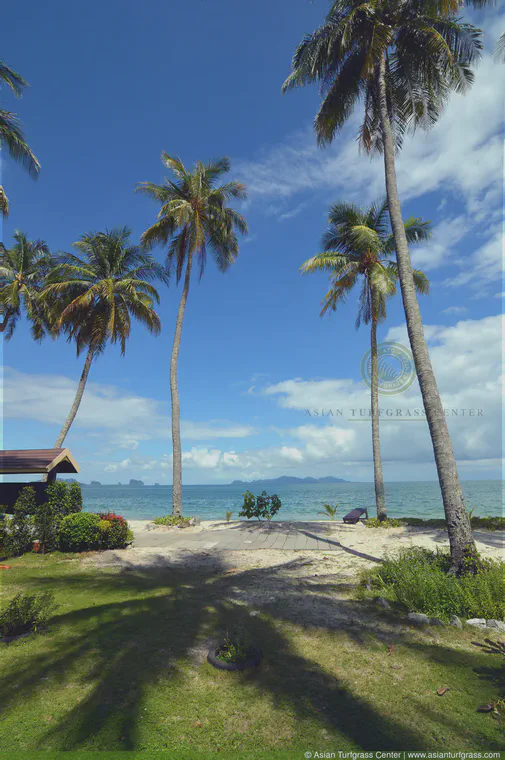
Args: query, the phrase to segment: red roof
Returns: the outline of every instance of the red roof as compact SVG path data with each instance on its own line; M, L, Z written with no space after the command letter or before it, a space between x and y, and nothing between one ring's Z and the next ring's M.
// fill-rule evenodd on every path
M80 469L67 448L59 448L55 449L19 450L6 450L0 451L0 473L6 474L27 473L48 473L55 468L57 472L66 473L77 473Z

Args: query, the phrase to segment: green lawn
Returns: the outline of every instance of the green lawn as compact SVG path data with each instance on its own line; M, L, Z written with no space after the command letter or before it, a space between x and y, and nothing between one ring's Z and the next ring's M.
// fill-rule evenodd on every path
M123 571L90 567L75 557L57 554L46 556L28 555L11 561L12 569L1 572L3 601L19 590L53 590L60 607L47 633L0 645L0 751L7 756L17 750L175 750L205 757L212 752L241 758L266 756L264 750L285 750L285 757L303 757L303 751L374 750L502 750L504 721L476 711L477 706L503 693L503 668L498 657L480 652L470 641L485 638L480 632L472 634L449 628L398 632L385 640L379 614L366 625L323 627L324 613L332 599L313 594L314 622L302 624L282 603L253 618L247 605L234 603L232 590L247 582L247 571L229 576L221 569L175 569ZM265 662L257 672L227 673L214 670L201 656L202 644L208 637L241 623L265 651ZM438 686L451 687L443 697L435 695ZM364 604L349 599L349 606Z

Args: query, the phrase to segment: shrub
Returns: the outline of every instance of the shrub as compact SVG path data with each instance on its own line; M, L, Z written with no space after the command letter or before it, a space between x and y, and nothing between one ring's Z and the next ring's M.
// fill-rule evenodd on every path
M173 527L178 526L182 528L189 527L190 523L194 518L172 515L165 515L167 516L156 517L153 521L154 524L159 525L169 526Z
M381 566L365 573L364 578L375 591L380 590L381 594L397 602L409 612L421 612L447 621L451 615L467 618L503 619L505 615L505 563L491 560L480 560L476 573L457 576L448 573L451 565L449 553L435 552L419 548L412 548L400 551L396 556L386 557Z
M81 512L83 507L82 494L81 486L77 483L69 483L67 495L68 503L68 510L67 514Z
M99 513L100 521L98 527L100 534L100 548L109 549L125 548L127 544L132 540L127 521L121 516L114 513Z
M264 490L261 495L256 497L248 490L244 495L244 503L238 516L243 516L249 519L254 518L271 520L274 515L281 509L281 499L275 494L269 497Z
M371 518L365 521L366 527L371 528L386 528L401 527L403 524L399 519L389 518L382 520L377 519L379 518Z
M46 627L48 622L56 607L53 594L49 592L30 594L20 592L10 600L0 613L0 633L2 637L18 636L24 633L37 632Z
M101 534L99 526L101 519L99 515L93 513L81 512L68 515L62 520L59 532L59 545L61 550L72 552L92 550L100 548Z
M231 511L226 511L225 516L226 522L229 523L233 514L233 512Z
M33 522L31 515L36 511L36 499L35 488L28 486L21 490L14 505L12 519L5 523L4 536L4 553L8 556L19 556L32 548L33 535L32 534L32 526Z

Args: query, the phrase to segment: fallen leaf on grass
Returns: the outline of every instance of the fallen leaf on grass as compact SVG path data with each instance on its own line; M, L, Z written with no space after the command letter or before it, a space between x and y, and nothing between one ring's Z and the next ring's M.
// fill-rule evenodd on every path
M393 669L400 669L403 667L400 665L391 665L390 667Z
M195 727L202 728L203 726L202 722L199 720L198 720L194 722L193 726Z
M437 694L440 696L442 696L448 691L450 687L439 687L437 690Z
M394 645L388 645L388 656L389 656L393 653L395 649Z

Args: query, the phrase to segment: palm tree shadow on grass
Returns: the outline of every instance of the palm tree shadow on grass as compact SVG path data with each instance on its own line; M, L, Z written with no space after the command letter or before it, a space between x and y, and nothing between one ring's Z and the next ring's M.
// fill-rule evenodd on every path
M187 664L199 646L205 655L206 642L224 631L243 626L250 636L268 655L260 670L239 675L244 683L255 685L260 692L272 695L276 708L290 710L301 721L314 720L323 728L348 738L350 746L365 749L424 749L424 739L396 721L379 714L367 701L352 693L332 674L316 663L297 654L273 622L262 617L249 617L249 607L235 604L231 584L237 581L224 576L224 565L215 563L189 572L181 568L144 570L100 576L101 591L122 589L138 593L138 598L79 609L56 617L50 632L52 647L0 681L0 691L10 694L9 707L26 702L45 685L44 679L54 679L63 687L69 682L82 684L82 698L57 725L50 728L38 745L38 749L138 749L141 744L139 728L142 719L141 706L144 693L157 681L174 682L187 678ZM81 573L63 581L66 587L88 588L97 582L96 576ZM182 709L167 699L166 713ZM278 579L281 593L288 590L288 580ZM201 655L196 666L209 668ZM321 598L321 605L331 604L331 600ZM241 574L247 582L249 570ZM256 580L257 571L250 571Z

